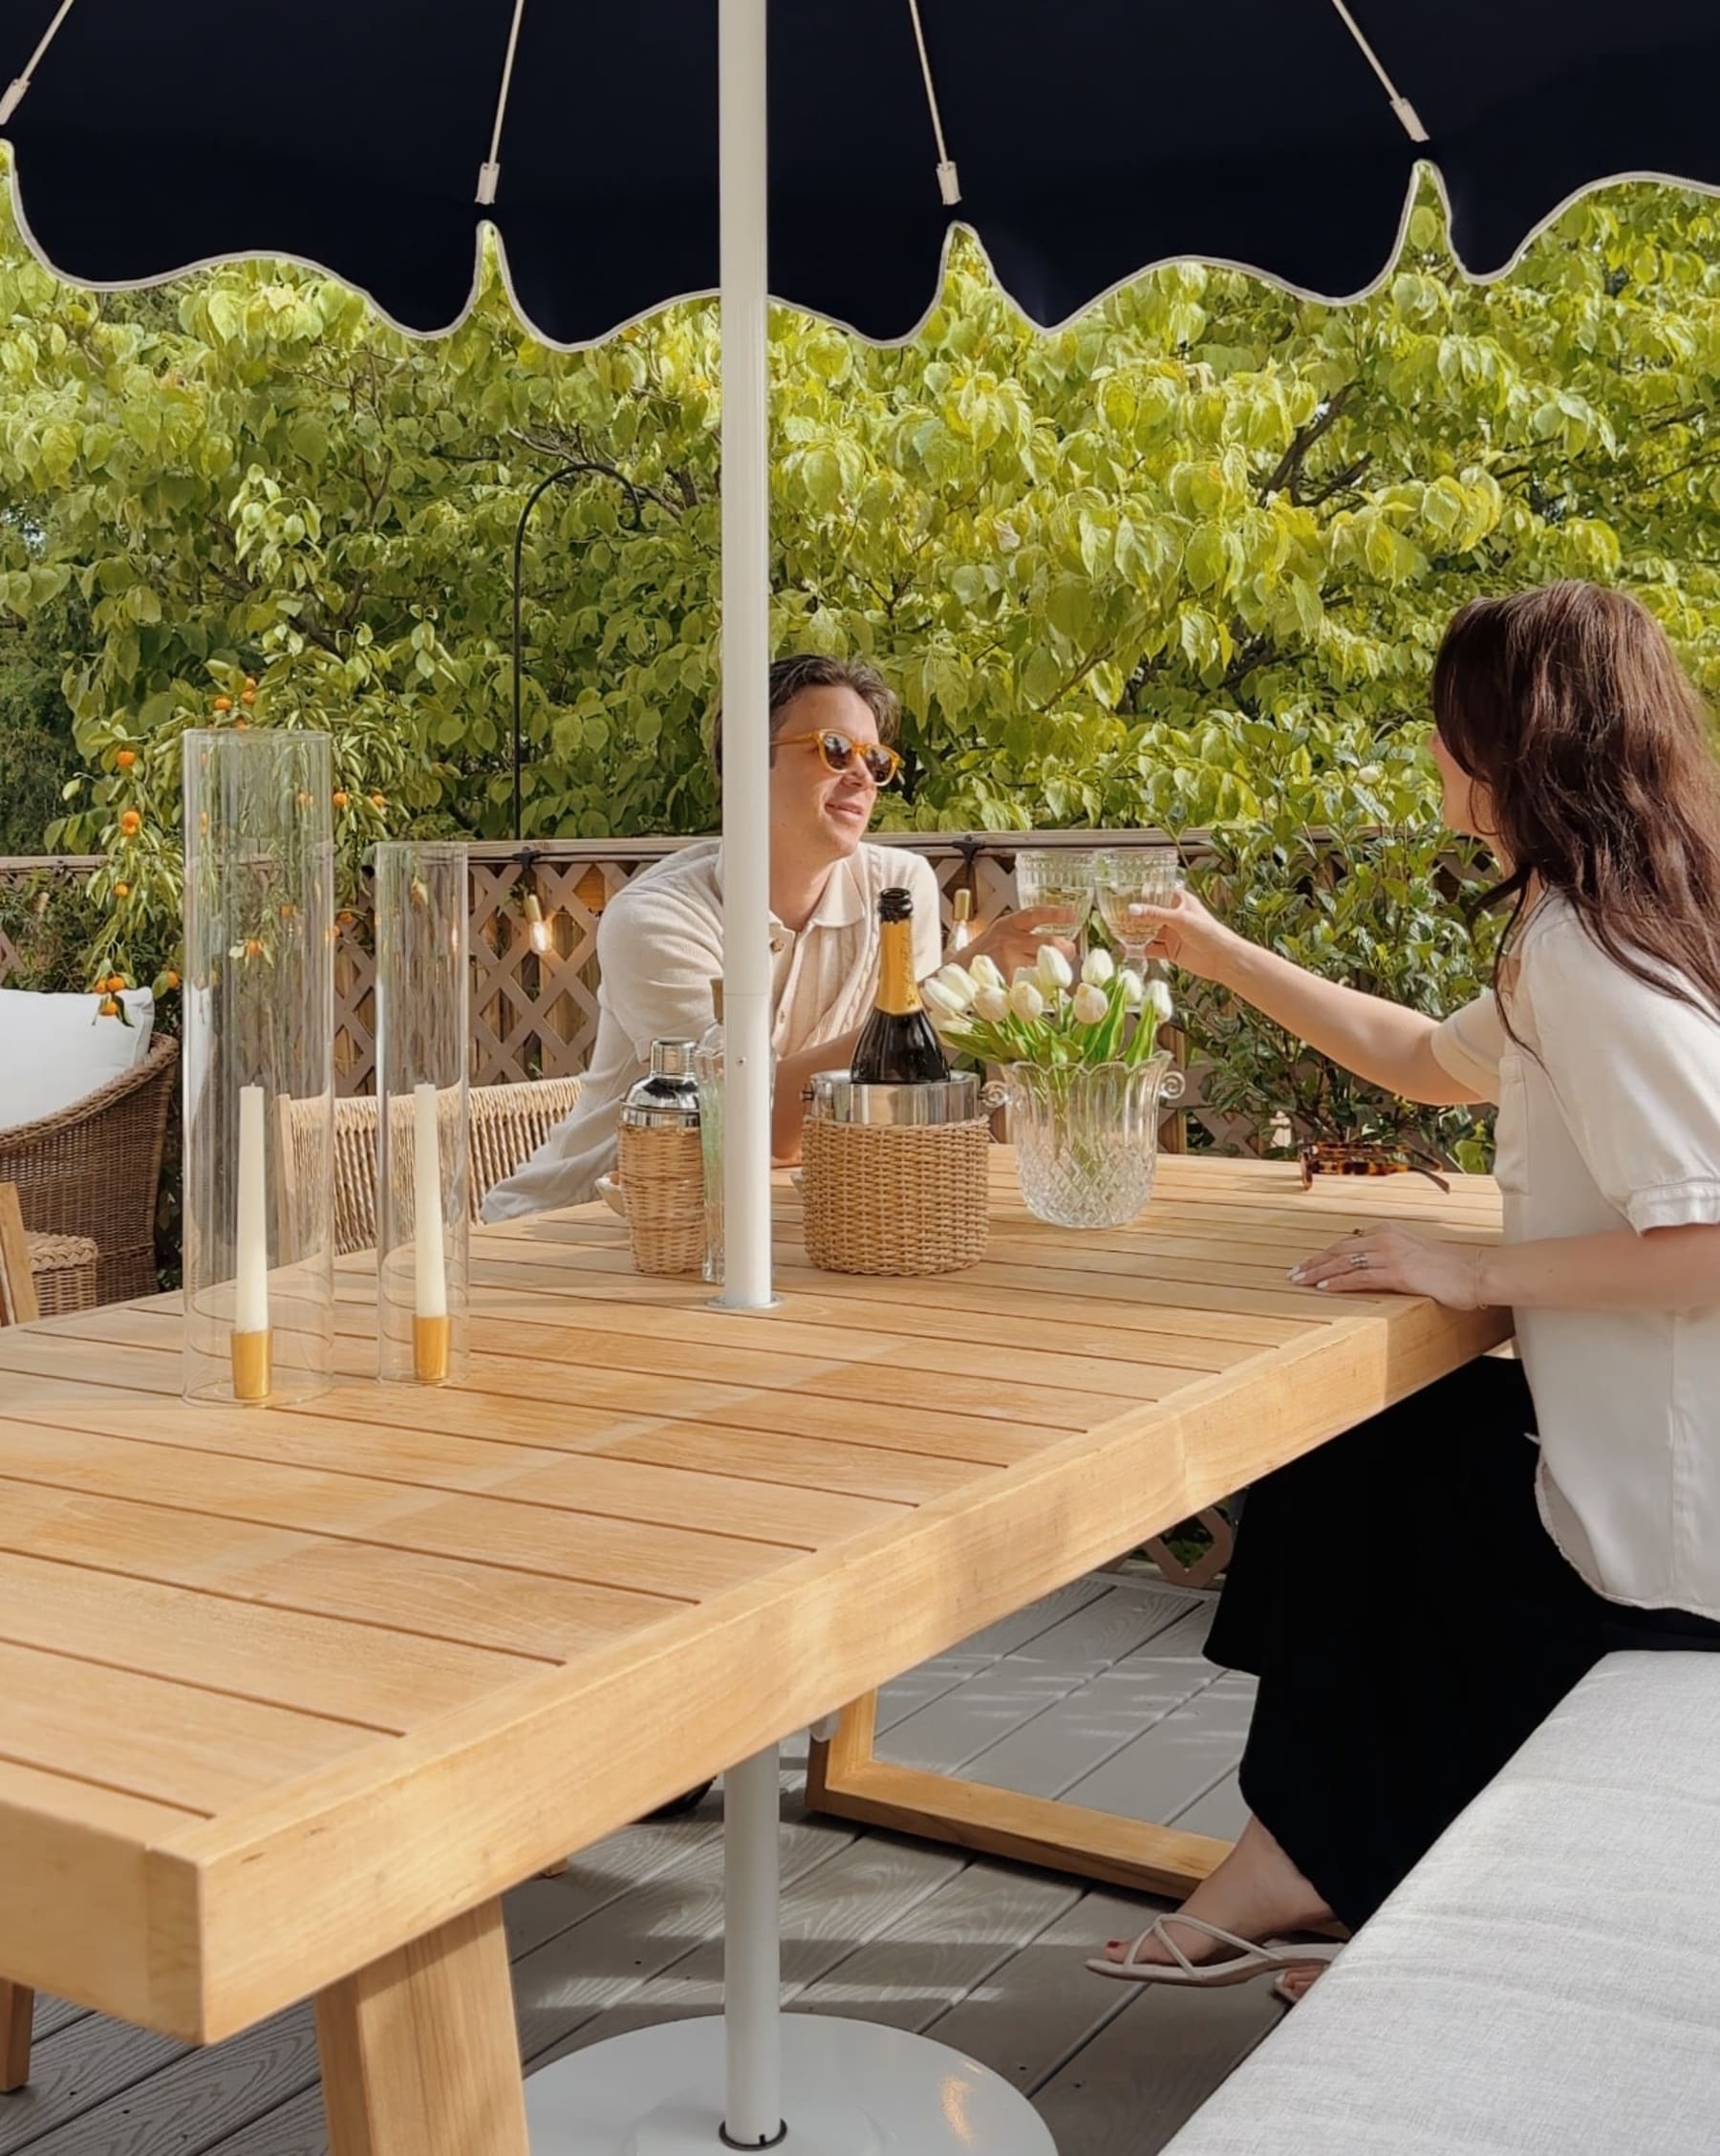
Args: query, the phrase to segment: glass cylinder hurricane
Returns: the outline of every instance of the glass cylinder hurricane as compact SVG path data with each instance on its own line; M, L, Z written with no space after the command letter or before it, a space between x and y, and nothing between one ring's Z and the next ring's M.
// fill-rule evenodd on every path
M464 1374L469 1335L469 1243L467 855L462 844L403 841L379 844L376 851L375 897L378 1129L377 1189L377 1373L384 1382L441 1384Z
M325 734L277 729L187 731L182 742L184 847L183 1178L184 1391L187 1399L259 1404L304 1399L331 1381L333 1346L333 904L330 742Z

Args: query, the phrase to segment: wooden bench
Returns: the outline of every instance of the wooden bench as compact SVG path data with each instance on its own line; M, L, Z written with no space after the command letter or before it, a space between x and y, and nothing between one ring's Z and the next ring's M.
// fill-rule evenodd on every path
M1442 1839L1307 1998L1169 2145L1169 2156L1525 2156L1531 2151L1595 2151L1597 2156L1693 2156L1720 2145L1720 1657L1692 1652L1615 1654L1599 1666Z

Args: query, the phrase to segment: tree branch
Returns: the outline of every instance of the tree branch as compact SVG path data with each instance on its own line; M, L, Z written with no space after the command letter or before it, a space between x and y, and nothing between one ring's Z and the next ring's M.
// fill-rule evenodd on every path
M1301 505L1298 483L1308 454L1332 427L1353 399L1356 384L1352 381L1340 388L1311 421L1297 429L1278 464L1259 491L1262 502L1281 491L1286 491L1293 504Z

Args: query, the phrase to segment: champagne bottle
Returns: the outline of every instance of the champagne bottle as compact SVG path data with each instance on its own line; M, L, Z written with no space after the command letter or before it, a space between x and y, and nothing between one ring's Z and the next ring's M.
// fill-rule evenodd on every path
M936 1034L923 1007L914 968L912 897L906 890L887 889L879 895L880 953L879 977L874 1008L862 1032L851 1064L852 1082L867 1085L940 1083L949 1078L949 1066Z

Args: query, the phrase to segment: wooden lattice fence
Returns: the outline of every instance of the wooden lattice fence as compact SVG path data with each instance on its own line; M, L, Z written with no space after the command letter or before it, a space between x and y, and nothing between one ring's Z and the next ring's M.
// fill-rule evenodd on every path
M505 843L477 843L470 850L470 929L472 961L472 1080L486 1085L578 1074L589 1063L597 1026L596 934L603 908L634 875L685 842L671 838L633 841L545 841L527 849ZM1147 833L1013 832L1002 834L892 834L885 842L911 845L930 860L939 879L946 928L957 889L973 892L975 917L984 920L1015 905L1013 864L1018 846L1085 848L1142 842ZM337 1088L344 1094L371 1092L376 1079L374 937L369 913L357 910L341 913L335 964ZM1253 1126L1205 1108L1199 1070L1190 1070L1188 1107L1222 1144L1248 1144ZM98 864L93 860L0 860L0 879L84 874ZM529 892L538 897L547 932L545 951L534 949L523 902ZM20 955L0 927L0 983L20 970Z

